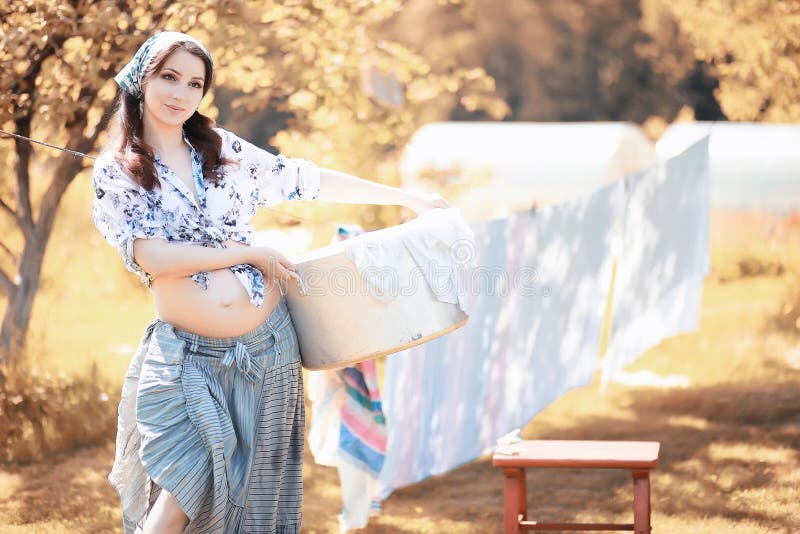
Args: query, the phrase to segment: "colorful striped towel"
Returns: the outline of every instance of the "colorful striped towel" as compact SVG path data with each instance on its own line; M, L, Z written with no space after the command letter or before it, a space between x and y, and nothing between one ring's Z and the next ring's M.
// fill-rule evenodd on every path
M386 425L381 403L376 361L366 361L344 369L337 372L344 383L345 391L339 434L339 470L343 493L342 525L346 528L360 528L365 526L369 515L375 514L380 510L379 487L379 478L385 459L387 442Z
M348 460L378 476L383 466L387 442L385 418L382 410L376 365L374 361L366 361L338 371L345 385L346 396L341 415L341 422L339 443L340 451L346 454Z

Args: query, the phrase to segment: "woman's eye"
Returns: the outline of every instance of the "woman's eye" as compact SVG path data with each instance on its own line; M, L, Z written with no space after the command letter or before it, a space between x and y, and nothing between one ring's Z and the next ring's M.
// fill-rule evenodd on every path
M202 89L202 85L198 82L193 82L192 86L199 89Z
M175 79L173 75L171 74L165 74L164 73L163 78L173 80Z

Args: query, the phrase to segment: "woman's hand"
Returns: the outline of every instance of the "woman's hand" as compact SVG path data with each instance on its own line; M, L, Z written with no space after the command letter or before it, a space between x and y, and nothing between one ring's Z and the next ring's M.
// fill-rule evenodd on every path
M270 247L256 246L251 246L231 240L227 240L226 244L229 248L234 247L245 247L249 249L249 263L261 271L267 281L287 282L292 279L299 281L299 277L296 265L289 260L278 251Z
M261 271L267 280L272 280L287 283L291 278L298 279L297 270L296 266L278 251L269 247L253 247L253 259L250 263Z
M442 196L437 193L425 193L421 194L413 194L410 200L405 203L405 206L413 210L418 213L436 208L450 208L451 206Z

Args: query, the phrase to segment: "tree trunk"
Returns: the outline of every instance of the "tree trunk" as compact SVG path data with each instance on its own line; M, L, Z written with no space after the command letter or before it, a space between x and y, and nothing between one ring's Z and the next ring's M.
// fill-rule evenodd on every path
M81 168L81 162L75 158L69 156L60 160L50 186L42 198L39 215L33 231L27 236L19 266L18 281L13 289L8 292L8 302L0 333L0 356L2 363L12 366L18 364L22 356L33 304L39 285L42 265L46 248L60 203L66 190Z
M38 289L42 264L47 240L32 239L26 243L20 263L18 281L14 289L8 292L7 305L0 333L0 355L4 364L14 366L20 362L23 351L34 299Z

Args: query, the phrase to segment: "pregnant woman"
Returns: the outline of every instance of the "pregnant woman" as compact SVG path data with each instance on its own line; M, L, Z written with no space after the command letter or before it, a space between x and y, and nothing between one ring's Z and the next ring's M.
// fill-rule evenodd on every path
M273 205L283 201L321 199L337 202L404 205L416 211L449 206L438 195L422 196L318 167L306 161L274 155L222 129L197 110L213 79L213 60L204 46L189 35L164 31L149 38L115 78L120 88L117 114L118 134L94 164L94 221L101 234L120 252L128 269L137 274L153 293L156 318L147 328L126 375L119 411L116 457L109 479L120 493L125 533L221 532L296 533L300 531L304 432L304 409L300 358L295 330L278 283L294 283L296 267L276 250L250 245L255 207Z

